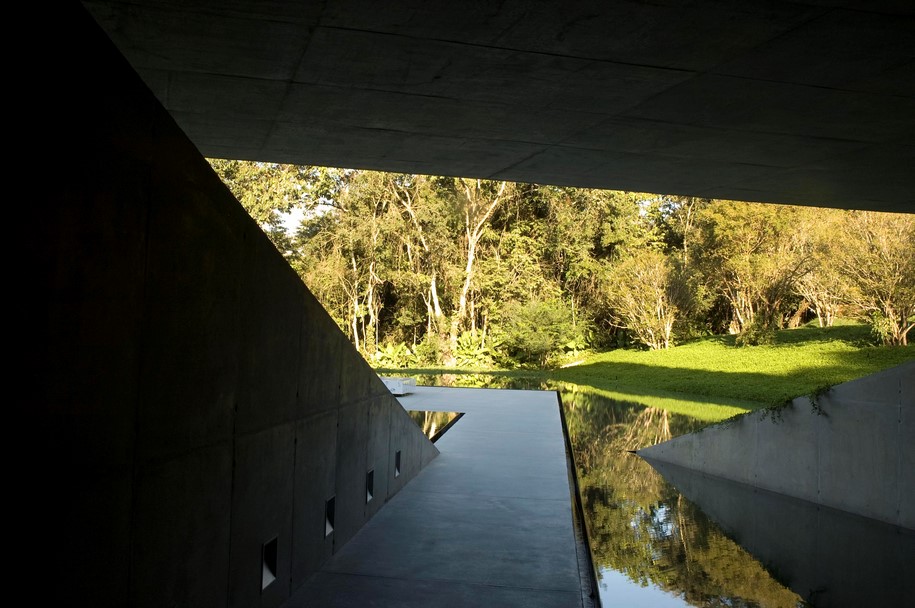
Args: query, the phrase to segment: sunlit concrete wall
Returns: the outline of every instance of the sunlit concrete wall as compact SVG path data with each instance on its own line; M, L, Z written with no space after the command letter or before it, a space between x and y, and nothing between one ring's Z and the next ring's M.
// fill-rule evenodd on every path
M35 221L24 221L20 229L34 231L25 254L35 270L27 300L34 303L34 342L26 354L27 379L41 417L35 498L54 514L37 533L49 588L42 591L42 602L84 606L277 606L438 452L419 430L104 35L82 11L63 12L59 30L49 26L47 34L69 40L47 95L58 107L41 127L54 166L45 185L36 184ZM276 537L275 581L263 589L262 546ZM325 503L335 496L335 530L326 536ZM374 498L367 503L366 472L374 471ZM394 474L395 452L401 451L400 475Z
M671 440L639 451L645 460L666 462L915 530L915 365L914 361L833 388L816 398L816 408L807 396L799 397L778 413L754 412L732 421Z

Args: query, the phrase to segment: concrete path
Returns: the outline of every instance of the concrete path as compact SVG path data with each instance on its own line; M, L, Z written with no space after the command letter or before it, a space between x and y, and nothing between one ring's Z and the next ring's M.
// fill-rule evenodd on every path
M578 557L564 439L555 392L418 387L415 393L398 398L406 409L466 412L464 416L435 443L442 453L370 520L353 539L284 605L288 608L319 606L354 606L453 607L478 606L582 607L582 581L588 581L588 563Z

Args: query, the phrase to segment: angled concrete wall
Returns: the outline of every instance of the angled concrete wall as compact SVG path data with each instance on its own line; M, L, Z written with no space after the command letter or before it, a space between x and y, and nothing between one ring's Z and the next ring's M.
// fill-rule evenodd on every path
M434 449L98 27L78 6L48 27L47 35L73 41L54 73L60 76L44 94L61 102L42 127L61 162L29 227L38 232L26 242L35 273L27 290L36 336L26 354L26 369L40 423L36 497L60 515L40 526L39 545L50 554L50 599L86 606L278 606L438 452ZM275 580L262 590L263 545L276 538ZM335 531L325 535L325 501L335 496ZM366 473L374 470L374 498L366 503ZM399 476L394 473L395 452L402 452Z
M913 361L870 376L835 386L817 399L817 408L813 407L808 397L799 397L776 415L766 412L754 412L734 420L640 450L639 454L650 462L665 462L915 530L915 365Z
M716 477L667 463L655 461L653 465L660 474L721 527L726 534L760 561L770 573L813 606L858 608L864 606L905 606L915 594L915 581L910 572L915 560L915 530L910 530Z

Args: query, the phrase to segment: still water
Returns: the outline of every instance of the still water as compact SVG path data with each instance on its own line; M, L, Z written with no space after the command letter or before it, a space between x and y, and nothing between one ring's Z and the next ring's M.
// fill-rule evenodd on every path
M418 376L418 384L507 388L547 388L559 390L571 438L589 537L603 605L632 607L705 606L758 607L915 606L915 532L891 526L740 485L704 477L676 467L665 467L661 474L631 451L700 429L709 423L630 401L611 399L575 385L544 386L523 380L478 375Z

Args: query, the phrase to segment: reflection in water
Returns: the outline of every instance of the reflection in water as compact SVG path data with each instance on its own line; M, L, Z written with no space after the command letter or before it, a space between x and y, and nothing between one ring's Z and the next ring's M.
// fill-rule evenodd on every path
M443 435L453 423L457 421L463 414L458 412L450 412L419 410L408 410L407 412L414 421L422 430L425 435L433 442Z
M803 606L801 599L777 581L748 553L731 540L692 503L686 499L640 458L627 452L696 430L705 424L688 417L567 388L561 393L574 450L594 561L601 577L601 595L605 605L614 605L620 593L633 594L632 588L619 589L622 580L614 571L644 589L646 594L662 591L681 600L681 605L708 606Z
M708 507L711 515L726 525L727 533L687 496L700 500L693 486L684 486L685 496L639 457L628 452L697 430L708 423L630 401L613 400L573 385L542 385L529 381L478 374L420 378L419 384L503 388L547 388L560 390L574 452L593 557L600 578L601 600L605 606L689 606L780 607L855 605L840 597L846 593L837 582L862 580L861 566L841 566L861 561L827 558L833 553L852 553L863 543L861 518L832 518L828 526L810 526L803 537L797 509L776 508L783 517L762 516L769 523L763 534L751 533L739 516L756 510L748 508L734 510L738 517L727 522L715 507ZM879 589L900 590L900 572L913 563L911 534L881 527L875 534L870 526L870 562L884 566L866 568L873 605L881 605ZM811 571L828 572L833 583L813 581ZM800 568L796 567L814 558L829 566ZM887 534L902 534L901 544L886 543ZM725 505L733 499L713 491L712 495ZM811 552L812 545L837 547L830 551ZM769 545L762 544L759 539L768 537ZM823 583L832 588L825 593ZM746 543L744 548L733 539Z
M725 530L777 574L780 579L813 604L833 608L867 606L896 606L911 605L915 592L915 579L910 572L915 564L915 532L808 502L725 480L666 463L652 462L653 466Z

